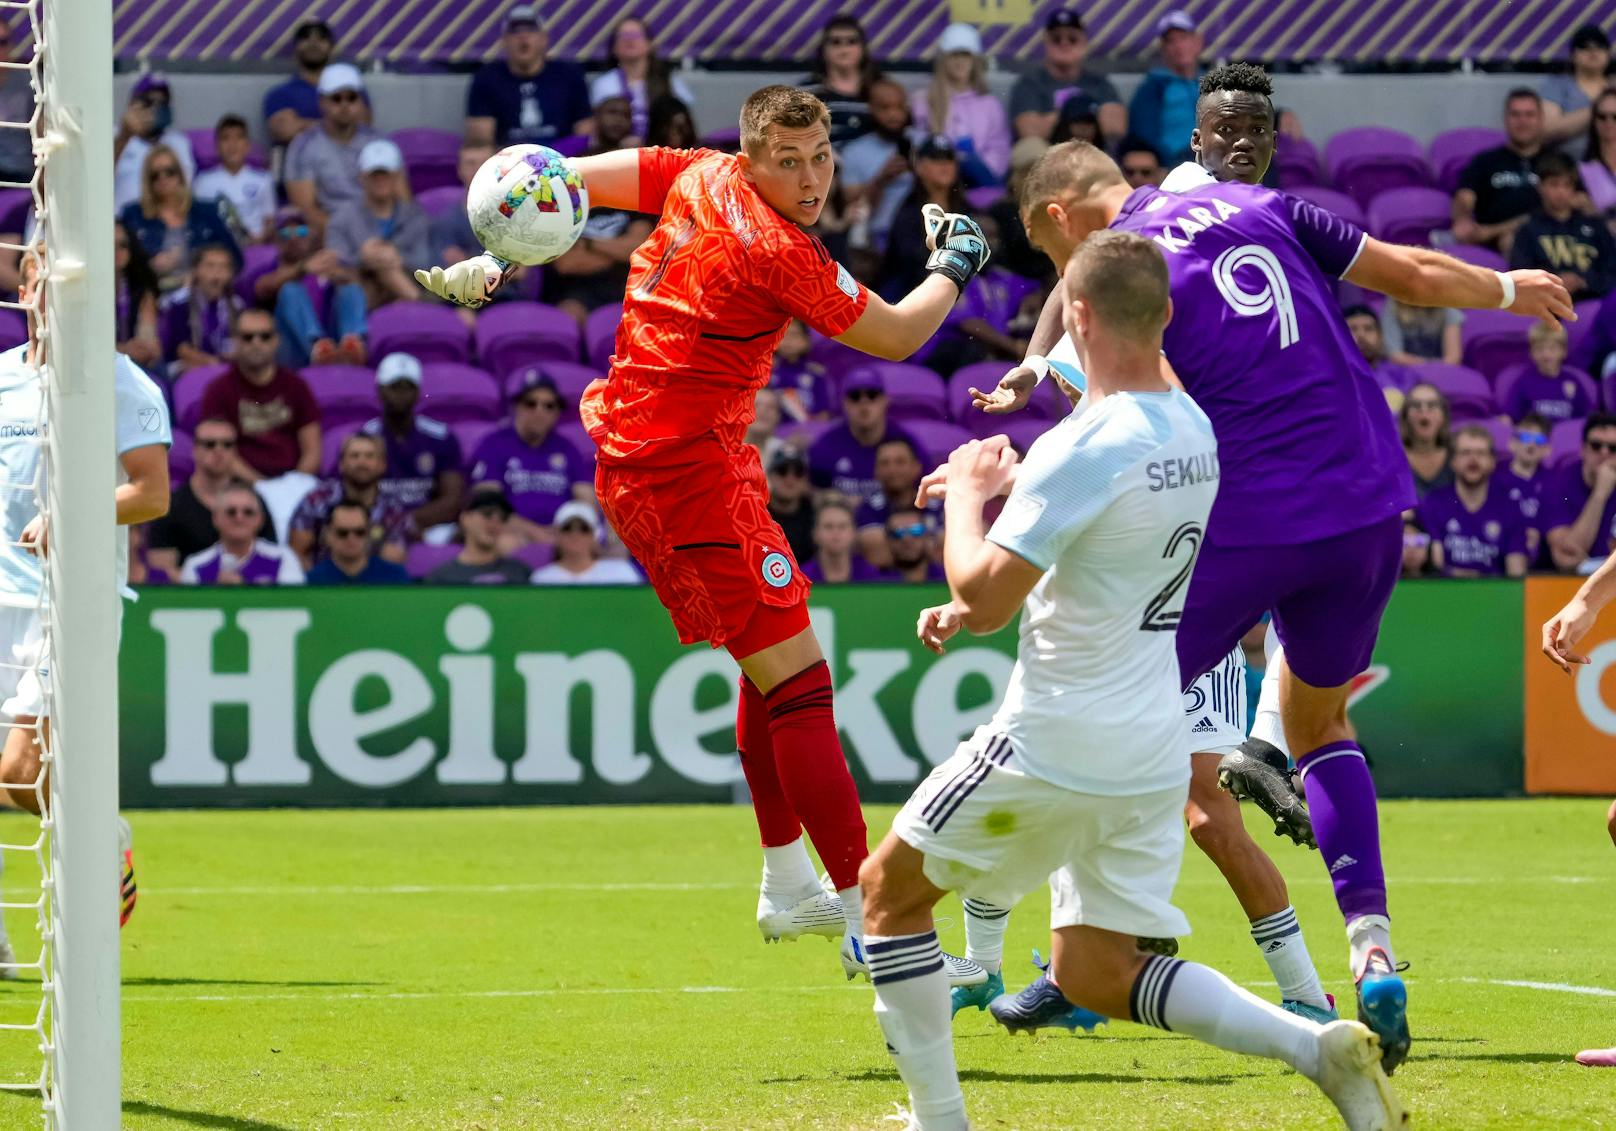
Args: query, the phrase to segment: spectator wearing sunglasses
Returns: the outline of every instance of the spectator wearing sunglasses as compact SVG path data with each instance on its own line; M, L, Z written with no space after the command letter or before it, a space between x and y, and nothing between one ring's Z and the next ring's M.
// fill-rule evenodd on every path
M500 552L508 553L525 544L554 541L556 513L570 500L589 502L593 500L593 470L590 460L555 429L568 408L553 380L537 367L525 370L514 383L511 423L486 436L471 454L469 482L479 486L494 482L501 487L513 513L500 531Z
M1528 556L1533 565L1547 568L1548 562L1540 563L1541 535L1540 516L1541 494L1546 478L1544 467L1549 451L1550 425L1544 418L1534 413L1527 413L1514 425L1509 442L1510 461L1496 470L1494 487L1518 507L1528 527Z
M297 69L290 78L272 87L264 94L262 112L267 132L275 145L281 147L288 145L303 131L317 125L321 117L319 82L322 72L334 54L334 38L328 23L319 19L307 19L298 24L293 34L293 51Z
M186 134L172 125L171 93L166 77L157 71L141 75L132 86L129 102L119 124L114 143L114 209L119 211L140 200L146 183L144 167L152 148L161 144L169 149L180 167L186 184L193 180L196 170L194 156ZM24 131L3 131L20 134Z
M252 289L258 305L273 309L280 336L280 361L292 367L333 364L363 365L366 357L367 301L364 288L348 277L336 253L322 246L322 240L299 209L289 206L277 212L275 236L278 257L275 266L252 281Z
M1075 9L1059 8L1046 20L1043 38L1043 57L1039 67L1022 76L1011 89L1009 111L1017 137L1049 138L1062 108L1070 99L1078 99L1094 109L1103 136L1118 138L1128 133L1127 111L1114 85L1108 79L1083 71L1089 41L1081 16Z
M294 552L257 536L265 518L265 508L250 485L236 480L221 491L214 505L212 517L220 538L215 544L185 559L180 570L180 582L189 585L295 585L304 583L304 572Z
M169 512L146 527L147 565L172 577L179 574L181 562L218 542L221 536L214 522L214 512L226 487L239 482L231 472L238 437L235 426L229 419L203 418L193 432L194 470L187 480L172 492ZM259 500L263 518L253 537L276 542L275 526Z
M1505 370L1498 378L1500 408L1509 420L1518 421L1531 412L1554 423L1587 417L1598 405L1596 388L1588 374L1567 365L1567 334L1562 326L1535 321L1528 332L1531 362Z
M1583 573L1589 562L1609 556L1616 525L1616 415L1596 413L1585 421L1579 460L1550 470L1542 488L1539 517L1554 568L1565 574Z
M935 560L938 526L934 515L911 505L893 510L887 515L885 524L887 551L892 566L881 573L883 581L914 584L947 581L942 565Z
M808 459L812 484L817 489L835 491L856 504L873 501L883 493L875 472L876 454L881 444L888 439L909 437L902 430L892 426L888 419L888 401L881 375L872 368L862 367L852 371L845 381L842 400L844 419L812 444Z
M121 218L150 258L150 264L157 277L160 294L165 294L186 284L194 250L210 243L227 247L238 271L241 266L241 254L235 238L215 204L194 199L188 185L188 173L168 144L161 144L150 147L142 167L140 198L123 209Z
M854 15L842 14L831 18L822 30L817 52L815 72L802 85L825 104L830 114L829 138L838 153L843 146L871 129L869 101L872 86L881 75L869 51L866 34L861 23Z
M336 506L343 501L358 503L368 508L371 552L382 559L399 563L405 562L408 511L379 489L386 467L385 449L380 437L360 432L347 436L341 446L337 476L323 480L305 495L290 518L288 542L306 568L312 566L325 529Z
M284 172L288 200L302 212L316 232L323 234L331 213L341 205L360 200L363 195L359 158L366 145L381 136L367 124L368 110L364 102L365 85L357 68L347 63L332 63L322 70L318 85L321 118L317 127L302 130L287 150Z
M344 499L334 507L323 533L326 552L308 573L307 582L311 585L406 585L413 581L403 566L373 555L368 509L365 504Z
M1430 534L1431 566L1443 576L1453 578L1510 576L1516 578L1525 576L1529 559L1528 526L1519 508L1493 480L1496 461L1492 436L1483 426L1471 425L1459 429L1454 438L1454 484L1426 495L1418 510L1421 525Z
M807 461L799 448L783 444L776 448L766 465L769 489L768 511L785 534L793 556L799 564L806 562L815 552L814 532L816 521L811 495Z
M466 504L459 518L462 549L454 559L441 565L426 575L424 581L429 584L477 585L526 585L531 571L527 565L502 553L506 525L513 515L513 507L503 488L495 483L484 483L468 492Z
M924 469L916 446L906 436L892 436L878 444L875 453L874 472L878 493L858 506L855 512L855 523L858 533L858 548L863 557L878 568L885 569L893 565L886 525L887 516L902 510L913 509L920 479ZM942 503L941 499L928 501L926 509L937 523L941 523Z
M273 317L266 311L248 307L237 314L233 331L233 359L231 368L208 385L202 396L201 416L229 420L238 430L238 449L232 461L232 474L250 483L298 472L312 476L319 472L322 440L318 407L306 382L297 373L276 364L278 337Z
M246 120L235 114L227 114L220 118L215 128L215 141L219 164L200 173L195 180L194 191L198 199L216 203L228 220L233 220L239 234L246 242L257 243L269 242L272 237L276 198L274 180L267 171L248 164L251 146Z
M556 515L555 560L533 572L530 581L536 585L641 585L645 579L627 560L602 558L602 523L592 503L571 501L559 508Z

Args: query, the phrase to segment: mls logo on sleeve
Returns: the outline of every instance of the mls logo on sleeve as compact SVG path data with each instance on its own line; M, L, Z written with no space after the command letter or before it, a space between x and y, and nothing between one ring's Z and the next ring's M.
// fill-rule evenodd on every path
M141 408L138 413L138 419L141 429L146 432L158 432L160 427L159 409L154 408Z

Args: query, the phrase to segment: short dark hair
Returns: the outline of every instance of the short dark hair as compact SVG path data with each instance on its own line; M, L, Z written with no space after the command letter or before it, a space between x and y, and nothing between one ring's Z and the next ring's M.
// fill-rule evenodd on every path
M1520 86L1512 88L1506 96L1505 103L1506 107L1512 102L1523 99L1531 100L1541 108L1542 102L1542 97L1537 91L1529 87Z
M882 447L893 445L900 445L906 448L913 457L919 462L920 456L917 446L907 436L899 435L889 435L877 443L876 448L877 456Z
M1211 94L1221 92L1243 92L1261 95L1271 101L1273 92L1271 78L1262 67L1255 64L1233 61L1214 68L1201 77L1199 88L1199 97L1203 98Z
M1541 432L1547 433L1550 429L1550 425L1547 419L1536 411L1531 411L1522 415L1515 423L1517 429L1531 425Z
M1166 324L1169 299L1169 275L1164 257L1153 242L1133 233L1109 229L1094 233L1077 246L1067 266L1063 280L1068 301L1083 299L1099 321L1121 336L1141 342L1159 341Z
M935 528L935 515L910 503L896 506L890 509L886 515L885 524L889 524L895 519L905 516L914 516L931 527Z
M371 444L380 452L385 454L385 445L383 440L380 436L373 433L362 431L356 431L343 438L339 448L339 459L345 456L350 446L355 442L363 442Z
M365 504L350 497L344 497L331 507L327 517L326 529L328 532L338 512L344 510L354 510L360 512L367 526L369 525L371 509Z
M840 496L827 498L818 505L815 512L815 522L828 511L833 509L843 511L848 517L850 522L856 521L855 512L853 505Z
M231 333L234 334L238 332L241 320L248 315L258 315L266 318L270 321L272 328L277 328L274 313L261 307L253 306L243 306L232 313L230 324Z
M192 430L193 434L204 425L228 426L234 433L238 431L236 423L227 417L215 416L209 416L201 418Z
M1487 443L1489 453L1496 454L1496 445L1492 433L1484 426L1472 423L1467 424L1455 431L1453 435L1455 447L1458 441L1468 437L1482 440Z
M1359 303L1346 306L1342 311L1343 321L1354 317L1365 316L1375 319L1378 324L1378 316L1372 308L1366 304Z
M1148 153L1158 165L1162 165L1163 161L1159 152L1151 142L1137 135L1129 134L1118 143L1116 153L1119 165L1124 157L1132 153Z
M1566 177L1575 182L1579 180L1577 164L1571 156L1560 151L1552 150L1539 156L1534 165L1534 170L1540 181L1552 177Z
M1582 432L1582 439L1585 443L1595 429L1608 428L1616 428L1616 414L1605 412L1595 412L1586 419Z
M249 132L248 123L240 114L228 113L219 118L216 124L214 133L216 138L226 130L236 129L245 133Z
M235 263L234 256L230 248L222 243L212 242L199 245L192 251L190 263L193 268L199 265L205 255L216 252L224 254L231 259L233 268Z

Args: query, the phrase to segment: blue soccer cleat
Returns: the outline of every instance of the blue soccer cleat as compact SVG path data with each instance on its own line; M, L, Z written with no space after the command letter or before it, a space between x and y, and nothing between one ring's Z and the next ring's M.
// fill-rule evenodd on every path
M1364 970L1357 982L1358 1019L1379 1037L1382 1069L1389 1077L1407 1057L1412 1042L1406 1016L1407 994L1405 984L1384 951L1378 947L1369 951Z
M1026 1032L1030 1034L1045 1028L1060 1028L1073 1032L1080 1028L1087 1032L1108 1021L1106 1017L1069 1002L1047 975L1048 966L1035 949L1034 962L1041 972L1041 976L1018 994L1001 996L989 1004L988 1009L992 1016L1011 1033Z
M1288 999L1282 1001L1280 1008L1288 1012L1323 1025L1339 1020L1339 1014L1335 1006L1334 996L1326 994L1329 1008L1323 1009L1298 1000Z
M980 1011L987 1009L991 1002L1005 993L1005 988L1001 972L988 973L986 981L970 986L955 986L951 991L951 1017L962 1010L973 1006Z

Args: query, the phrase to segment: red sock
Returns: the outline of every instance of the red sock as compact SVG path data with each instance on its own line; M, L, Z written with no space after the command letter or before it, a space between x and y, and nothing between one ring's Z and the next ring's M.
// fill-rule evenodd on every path
M859 866L868 854L867 833L857 793L842 750L834 718L832 689L827 663L821 661L780 683L764 697L775 755L778 780L838 891L856 885Z
M737 744L742 768L749 788L763 846L773 847L789 844L802 834L801 823L781 787L769 727L769 717L763 695L744 674L740 679L741 698L737 710Z

